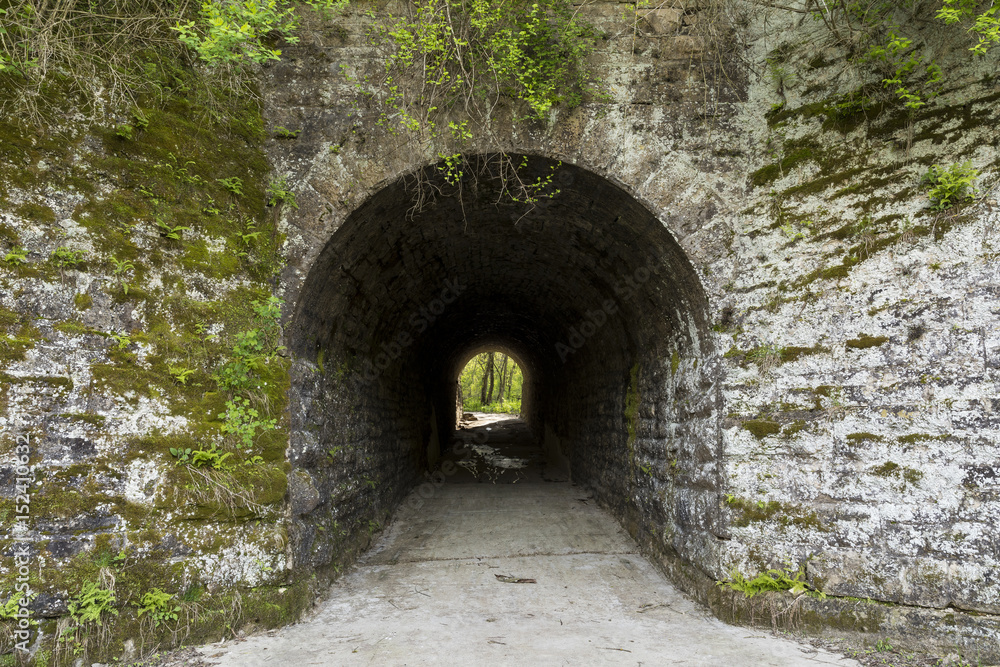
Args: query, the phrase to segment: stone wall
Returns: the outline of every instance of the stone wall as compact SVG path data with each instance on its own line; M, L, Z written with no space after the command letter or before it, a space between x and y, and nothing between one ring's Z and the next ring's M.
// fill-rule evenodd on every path
M997 460L997 148L996 61L966 63L956 54L942 95L910 116L890 99L862 108L841 103L870 78L813 25L775 13L734 12L724 51L699 29L711 7L641 11L637 21L628 3L594 2L580 9L604 34L593 59L606 93L574 109L555 109L547 123L512 125L509 108L498 111L491 140L417 142L376 122L383 111L357 82L381 73L383 52L366 38L373 19L362 11L306 25L302 42L262 73L263 112L245 99L219 110L175 81L166 102L142 106L150 123L128 139L118 128L137 121L123 114L36 130L12 121L4 123L0 253L24 248L26 262L0 262L3 431L0 474L4 527L17 515L18 438L30 439L31 510L26 532L3 534L2 598L17 578L15 537L26 537L40 594L31 604L46 642L68 625L67 604L89 583L114 586L118 595L107 653L150 650L159 639L135 617L139 598L155 587L176 595L189 642L247 623L273 625L295 617L325 580L353 559L433 464L454 427L454 378L469 354L494 346L516 355L530 380L529 422L570 459L574 481L587 485L677 582L728 620L772 622L771 615L713 582L778 567L798 569L827 599L804 597L776 622L817 632L891 637L893 644L995 659L999 605ZM967 161L981 170L979 202L939 214L931 210L919 178L929 165ZM525 176L552 176L551 196L529 206L504 199L489 158L498 148L526 158ZM249 367L254 387L238 391L217 380L251 330L262 333L268 349ZM240 396L275 425L260 428L249 448L224 428L226 403ZM229 471L191 469L170 452L216 442L234 454ZM464 153L470 169L459 193L435 169L440 154ZM282 351L271 320L253 311L273 293L284 298ZM296 204L268 205L267 185L283 176ZM61 263L51 253L61 247L85 252L79 262ZM420 181L440 194L415 207Z

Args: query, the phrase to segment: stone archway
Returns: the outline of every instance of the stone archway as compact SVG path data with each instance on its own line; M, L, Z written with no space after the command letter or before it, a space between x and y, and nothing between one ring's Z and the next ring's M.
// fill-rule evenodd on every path
M652 540L710 571L719 521L719 375L721 371L708 331L707 301L699 279L681 247L653 213L626 190L593 172L538 156L526 156L525 179L552 174L551 197L529 204L511 201L487 171L466 178L459 195L432 166L386 185L348 216L318 253L295 303L288 344L293 354L291 463L296 470L291 484L294 521L293 558L297 566L321 567L346 548L366 544L365 528L381 522L433 464L435 447L454 427L454 373L470 350L496 344L515 351L533 379L530 424L569 459L574 479L592 488L636 538ZM415 209L413 188L418 181L437 195Z

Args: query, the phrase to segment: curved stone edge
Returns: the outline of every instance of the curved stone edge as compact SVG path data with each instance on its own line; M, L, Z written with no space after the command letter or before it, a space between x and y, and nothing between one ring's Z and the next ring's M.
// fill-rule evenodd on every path
M723 588L694 565L685 561L671 548L657 543L646 536L633 534L644 555L667 576L670 581L685 593L708 608L715 617L729 624L768 629L827 639L845 639L869 646L885 638L897 649L937 654L957 653L967 660L1000 662L1000 616L948 608L934 609L855 598L828 597L824 599L787 592L767 592L749 598L741 593Z

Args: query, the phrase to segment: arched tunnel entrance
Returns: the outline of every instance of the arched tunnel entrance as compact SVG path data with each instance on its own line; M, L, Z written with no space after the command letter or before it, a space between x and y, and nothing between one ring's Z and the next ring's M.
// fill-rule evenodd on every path
M484 349L507 349L525 371L524 419L549 452L566 458L574 481L589 486L636 537L653 540L710 570L719 523L719 369L707 334L707 304L698 277L677 241L651 211L625 190L593 172L540 157L515 156L523 182L552 182L536 202L513 201L489 170L468 168L460 183L449 184L434 165L386 186L350 215L321 251L300 291L288 337L295 362L292 380L292 505L296 528L292 546L296 566L324 566L345 550L364 547L366 529L379 524L424 476L435 469L456 425L458 371L473 354ZM414 188L426 196L417 207Z

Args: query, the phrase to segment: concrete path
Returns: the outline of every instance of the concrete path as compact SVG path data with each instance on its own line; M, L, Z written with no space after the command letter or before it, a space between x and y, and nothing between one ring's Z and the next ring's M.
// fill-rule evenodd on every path
M856 666L857 662L761 631L726 625L683 596L638 551L636 544L583 490L568 483L562 473L548 466L533 447L521 422L481 420L465 434L473 437L472 448L453 456L446 483L419 489L412 503L404 503L390 527L360 563L334 585L327 600L304 622L265 634L199 649L206 659L223 667L254 667L268 665L673 665L725 667L821 665Z

